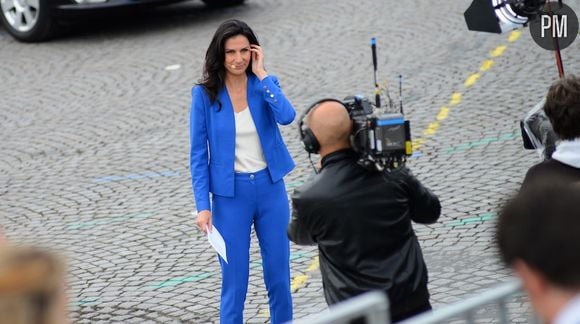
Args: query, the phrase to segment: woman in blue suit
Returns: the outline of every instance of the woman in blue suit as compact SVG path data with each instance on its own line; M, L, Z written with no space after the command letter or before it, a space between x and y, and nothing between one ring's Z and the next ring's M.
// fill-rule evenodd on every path
M233 19L224 22L217 30L206 53L203 77L193 89L190 122L191 151L190 158L193 192L198 213L196 223L202 231L211 230L212 224L222 233L226 246L228 263L219 257L222 273L222 285L220 309L220 323L242 323L244 304L248 285L250 236L252 223L257 235L261 251L265 285L268 292L271 323L282 323L292 319L292 303L290 289L289 258L289 243L286 232L289 216L289 207L283 177L295 167L277 125L288 125L295 117L295 110L281 91L277 78L267 73L264 68L264 55L255 35L246 23Z

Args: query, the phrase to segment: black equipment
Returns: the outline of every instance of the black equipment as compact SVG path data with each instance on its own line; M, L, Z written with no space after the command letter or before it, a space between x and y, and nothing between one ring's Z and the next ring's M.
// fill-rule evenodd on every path
M359 164L369 168L375 167L380 170L385 169L394 169L404 164L408 156L412 155L412 151L410 127L410 122L405 119L402 112L373 113L373 108L371 102L367 99L361 96L352 96L345 98L344 104L348 111L350 116L353 121L353 130L351 138L352 147L360 154Z
M464 14L465 19L469 30L497 33L503 33L518 28L526 26L530 20L534 19L540 14L543 7L546 3L546 0L474 0Z

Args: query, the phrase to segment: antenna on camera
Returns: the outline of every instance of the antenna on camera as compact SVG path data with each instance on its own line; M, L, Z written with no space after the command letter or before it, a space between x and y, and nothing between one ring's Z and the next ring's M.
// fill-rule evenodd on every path
M372 37L374 38L371 38L371 45L373 62L374 74L375 94L375 104L377 108L380 108L381 103L380 102L380 90L379 86L377 82L377 63L376 42L376 38Z
M399 78L399 90L400 108L400 113L404 115L403 107L402 90L402 76L400 73Z

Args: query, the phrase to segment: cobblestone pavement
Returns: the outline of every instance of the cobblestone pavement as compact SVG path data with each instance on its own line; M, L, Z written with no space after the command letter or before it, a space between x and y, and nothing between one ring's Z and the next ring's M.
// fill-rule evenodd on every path
M205 50L217 25L226 18L237 17L247 21L256 31L265 49L267 68L279 76L284 90L300 113L309 103L322 97L372 93L372 68L369 39L378 38L379 81L388 80L394 85L400 73L404 76L404 99L418 154L409 163L415 174L440 196L444 210L438 223L429 226L415 225L430 272L433 307L440 307L508 279L510 273L499 264L491 241L496 207L519 186L527 168L538 161L537 153L523 150L517 122L545 93L549 84L558 77L552 53L535 46L527 29L520 33L499 35L468 32L462 14L471 1L362 1L248 0L244 6L212 11L196 0L110 19L104 18L78 25L61 38L43 44L19 44L0 29L0 222L12 242L42 244L59 250L69 258L71 311L75 322L84 323L210 323L218 321L220 268L204 237L195 229L188 163L188 115L191 87L200 75ZM325 309L315 247L291 246L295 315L296 319ZM245 316L248 323L268 323L267 299L263 285L256 239L252 243L251 277ZM286 179L289 192L309 178L312 169L297 139L296 122L282 130L297 167ZM562 52L566 71L578 73L580 40ZM526 322L527 303L521 297L510 303L514 322ZM488 322L492 310L484 310L481 321ZM580 13L579 0L566 2Z

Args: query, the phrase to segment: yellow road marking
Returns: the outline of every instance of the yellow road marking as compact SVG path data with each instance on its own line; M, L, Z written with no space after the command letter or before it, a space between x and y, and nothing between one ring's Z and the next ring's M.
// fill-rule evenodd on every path
M421 147L424 142L424 139L420 138L417 138L412 140L412 148L413 152L417 150Z
M424 139L422 138L418 138L413 140L413 144L415 144L420 145L424 143Z
M309 277L308 275L298 275L293 278L291 282L291 290L292 292L296 292L298 289L302 287Z
M497 47L492 51L491 50L490 55L493 57L497 57L501 56L504 52L508 46L502 45Z
M495 61L491 60L488 59L483 62L480 68L480 71L483 72L487 71L488 70L493 66L494 62Z
M446 119L448 115L449 109L450 108L445 107L441 107L441 108L436 118L436 119L440 121Z
M310 265L307 269L307 272L310 272L318 269L319 265L319 257L317 256L315 257L314 257Z
M519 39L521 35L521 31L517 30L514 30L509 34L508 39L509 42L514 42L518 39Z
M270 317L270 314L269 309L261 309L259 312L259 317L268 317L266 318Z
M291 281L291 292L295 292L304 285L309 278L309 273L318 269L319 267L319 258L320 257L317 256L313 257L311 262L307 269L305 274L295 276Z
M461 101L462 96L461 93L457 92L454 92L452 95L451 101L450 101L449 105L452 106L458 105Z
M423 134L426 135L432 135L436 132L439 127L439 123L437 122L433 122L431 123L430 123L426 130L425 130Z
M471 74L466 80L464 84L466 86L464 87L469 87L473 86L480 77L480 74L478 73L473 73L475 74Z

